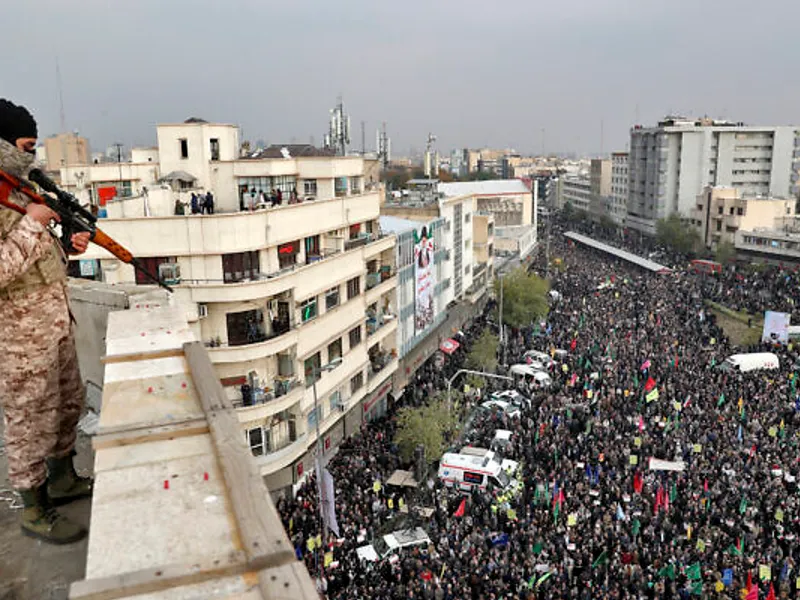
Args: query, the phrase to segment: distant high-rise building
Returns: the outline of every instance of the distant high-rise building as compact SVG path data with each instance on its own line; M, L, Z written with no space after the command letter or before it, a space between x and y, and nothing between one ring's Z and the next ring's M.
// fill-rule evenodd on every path
M45 139L44 144L46 159L47 171L57 171L62 167L68 167L78 165L84 165L90 162L90 153L88 140L80 136L76 133L61 133Z
M609 206L609 213L612 219L619 225L625 225L628 197L628 152L617 152L612 154L611 163L611 202Z
M681 117L668 117L655 127L644 128L637 125L631 131L628 192L627 225L646 233L654 233L656 221L676 212L687 218L698 195L706 186L726 186L738 189L743 196L770 196L778 198L797 197L799 190L797 178L800 168L800 154L795 158L796 148L800 148L800 130L789 126L747 126L743 124L709 119L688 119Z

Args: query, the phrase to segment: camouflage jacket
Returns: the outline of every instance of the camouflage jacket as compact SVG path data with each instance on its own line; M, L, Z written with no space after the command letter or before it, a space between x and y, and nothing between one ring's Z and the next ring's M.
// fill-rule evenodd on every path
M35 289L66 281L65 258L60 245L45 227L27 216L23 216L5 207L0 206L0 300L22 298ZM33 156L23 152L4 140L0 139L0 169L16 177L25 177L30 170L33 162ZM13 191L8 199L20 206L25 207L29 203L28 197Z

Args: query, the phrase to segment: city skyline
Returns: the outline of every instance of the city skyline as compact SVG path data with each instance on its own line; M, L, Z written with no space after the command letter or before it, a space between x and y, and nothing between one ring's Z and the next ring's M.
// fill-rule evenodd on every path
M94 0L75 6L46 0L7 7L10 22L36 24L32 41L29 27L7 31L9 46L19 50L0 59L4 76L3 95L28 107L38 119L41 138L61 130L56 64L60 65L67 131L79 130L97 151L118 140L129 146L154 144L153 125L195 117L241 125L242 140L322 144L329 112L341 94L352 120L352 149L361 149L361 120L366 122L366 148L373 149L376 129L386 120L396 155L423 148L428 131L438 134L438 148L512 147L523 153L556 152L589 155L626 149L632 124L653 124L668 113L709 116L766 125L797 123L793 106L800 84L785 75L791 72L792 17L800 17L800 6L781 0L780 8L747 15L749 45L723 33L741 31L743 2L708 0L700 7L688 2L644 6L629 0L616 0L599 6L587 0L573 2L569 11L555 5L525 2L504 3L502 10L467 0L454 7L443 3L429 6L415 0L402 6L352 1L309 8L287 3L240 1L220 6L206 1L158 3L146 0L116 10Z

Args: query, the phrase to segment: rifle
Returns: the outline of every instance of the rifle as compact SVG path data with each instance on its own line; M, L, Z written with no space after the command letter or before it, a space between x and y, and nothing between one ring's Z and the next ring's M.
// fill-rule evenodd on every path
M119 260L132 266L150 280L172 293L172 288L148 271L144 267L129 251L96 226L97 217L81 206L78 200L72 195L61 189L40 170L34 169L29 174L29 179L54 196L38 194L29 183L0 170L0 205L25 215L26 210L8 199L11 191L18 191L36 203L45 205L59 215L62 233L61 242L68 254L75 251L70 239L74 233L88 232L93 243L105 249Z

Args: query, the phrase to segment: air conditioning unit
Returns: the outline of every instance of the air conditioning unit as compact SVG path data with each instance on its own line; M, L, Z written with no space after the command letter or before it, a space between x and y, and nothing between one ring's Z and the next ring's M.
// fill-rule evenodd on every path
M202 303L197 305L198 315L199 319L202 319L207 318L208 314L208 306Z

